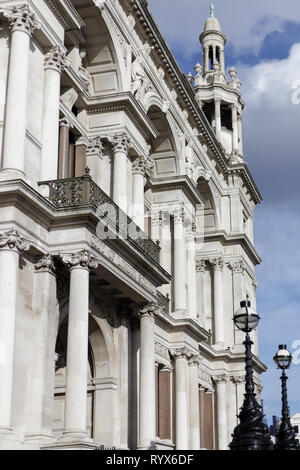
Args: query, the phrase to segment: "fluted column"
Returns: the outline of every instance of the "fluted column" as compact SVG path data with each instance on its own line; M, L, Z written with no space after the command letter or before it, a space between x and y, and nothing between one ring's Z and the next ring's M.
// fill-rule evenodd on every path
M11 31L11 37L10 54L8 74L6 104L3 150L2 170L5 170L5 178L9 172L12 178L24 176L25 168L25 141L27 110L28 70L30 46L30 40L34 30L40 27L30 7L26 5L22 6L14 7L9 11L5 9L4 14L9 20Z
M113 138L112 143L114 156L113 171L113 199L116 204L127 214L128 209L127 204L128 204L127 197L127 161L128 149L130 144L130 140L126 133L121 133L116 134Z
M132 173L133 177L132 182L132 212L131 216L134 222L144 231L144 180L145 176L146 164L145 158L142 156L137 158L133 161L132 168Z
M11 409L13 390L14 344L15 346L15 324L17 305L19 257L21 252L29 249L29 245L25 240L18 232L13 230L0 234L0 332L0 427L0 432L9 432L11 425Z
M224 262L223 258L216 258L211 260L210 260L213 270L214 279L213 288L214 319L214 333L215 345L219 348L224 348L225 344L225 332L224 328L223 305L223 274Z
M215 378L214 380L216 384L217 404L217 426L218 446L218 450L229 450L228 445L229 443L227 437L227 411L226 388L226 383L227 381L225 375L222 375Z
M232 119L233 137L233 153L238 152L239 149L238 144L238 133L237 114L237 108L235 104L231 104L232 115Z
M190 442L189 449L194 450L200 450L200 413L199 392L198 375L198 371L200 360L198 356L193 356L189 361L189 440Z
M27 423L27 439L41 439L45 437L52 437L52 415L49 411L53 406L54 380L55 356L54 354L57 335L57 327L58 315L56 301L56 285L55 268L53 258L50 254L45 254L35 265L33 299L32 312L33 310L32 333L32 341L34 341L35 359L32 365L30 384L30 393L28 397L28 403L30 411Z
M174 304L175 310L186 310L186 282L185 275L186 271L185 266L186 266L185 245L184 215L184 210L183 206L179 206L174 213Z
M175 360L175 371L176 381L175 385L176 403L176 450L189 450L188 433L189 420L188 411L188 360L193 354L185 347L172 350L171 353Z
M58 155L59 133L59 114L60 92L61 73L67 62L64 54L61 50L59 46L55 46L46 53L44 61L44 84L43 107L42 143L40 177L42 181L49 180L53 180L57 179L58 171Z
M229 266L232 271L233 295L233 315L240 307L240 303L244 296L244 285L243 287L244 278L245 264L242 258L236 261L231 262ZM241 331L236 328L233 321L234 337L234 344L237 345L237 344L242 345L245 338L245 334Z
M70 271L69 319L68 324L67 357L66 391L65 398L65 412L64 437L73 439L75 437L82 438L86 437L87 390L88 358L88 326L89 304L89 269L98 267L98 262L91 256L90 252L84 250L76 254L63 255L62 261L69 267Z
M196 261L196 282L197 304L197 309L199 316L200 326L204 327L205 329L205 275L207 262L203 259L201 259Z
M65 117L60 120L59 124L60 128L59 135L59 153L58 176L59 179L64 179L69 177L69 143L70 129L72 126L71 122Z
M197 318L197 302L196 279L196 261L195 257L196 253L195 234L194 228L193 230L187 230L186 235L186 247L187 269L187 274L188 296L188 317L195 319Z
M217 98L216 100L215 98L215 123L216 127L215 131L216 133L216 137L219 142L221 142L221 100Z
M139 412L139 448L144 450L153 448L156 438L156 402L155 398L156 394L155 379L155 348L154 331L155 321L154 317L157 312L159 307L154 303L150 303L139 310L140 324L140 373Z

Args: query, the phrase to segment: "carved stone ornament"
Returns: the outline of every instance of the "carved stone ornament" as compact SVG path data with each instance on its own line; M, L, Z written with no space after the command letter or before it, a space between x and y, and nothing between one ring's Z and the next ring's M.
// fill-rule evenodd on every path
M42 256L39 261L35 264L35 267L36 271L54 273L56 269L53 261L53 256L49 254L45 254L47 255Z
M196 260L196 271L198 272L205 273L207 264L207 261L203 259L201 260Z
M18 251L18 252L25 251L29 250L30 245L29 244L17 231L13 230L0 234L0 249L8 249Z
M229 267L232 269L233 273L242 273L244 272L246 268L244 260L240 259L240 260L232 262L230 262Z
M107 0L94 0L95 6L99 8L100 10L104 10L105 5L106 1Z
M227 377L224 375L217 375L219 376L215 376L213 379L216 384L226 384L227 382Z
M47 51L44 58L44 68L45 70L50 69L57 70L60 74L64 68L69 64L69 62L66 58L66 56L59 46L55 46L52 48L47 50Z
M191 359L194 355L192 351L188 348L187 347L183 347L181 348L177 348L170 351L171 356L172 356L176 359L187 359L187 360Z
M120 133L115 134L112 139L112 144L114 152L123 152L127 153L131 142L126 132L118 132Z
M199 366L201 362L201 357L200 359L199 355L193 355L189 360L188 362L189 366L197 366L197 367Z
M141 317L153 317L158 314L161 313L162 313L162 308L157 304L153 302L149 302L151 303L143 304L139 306L138 305L134 308L137 314Z
M75 90L75 89L71 87L71 88L68 89L61 94L60 98L63 103L67 108L67 109L71 111L74 105L78 98L78 94Z
M98 267L99 262L92 256L90 252L86 250L82 250L81 252L74 254L68 254L62 255L62 260L69 268L80 267L88 269L94 269Z
M244 376L240 375L241 376L232 376L230 379L233 384L240 384L245 382L245 374Z
M144 176L145 176L146 171L147 167L147 163L146 159L142 156L138 157L132 162L132 173L135 174L140 174Z
M183 224L185 219L185 213L184 206L182 205L178 205L174 210L174 215L173 213L174 218L174 222L175 224L178 223Z
M169 349L165 346L158 342L155 342L155 353L160 356L164 358L165 359L169 360L170 358Z
M222 271L224 267L224 259L221 257L217 258L214 258L209 260L212 267L214 271Z
M25 32L31 36L36 29L40 29L41 25L37 20L35 15L31 9L28 5L24 5L20 6L15 6L11 9L1 9L0 11L3 11L4 15L10 22L10 27L13 32L17 30L21 30L21 31Z
M96 156L102 157L103 153L103 147L104 149L100 136L97 136L97 137L89 139L87 146L87 156L91 156L98 155Z

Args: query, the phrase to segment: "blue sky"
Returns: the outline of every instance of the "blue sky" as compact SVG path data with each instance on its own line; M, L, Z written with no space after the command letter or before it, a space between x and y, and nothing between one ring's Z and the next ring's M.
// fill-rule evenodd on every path
M220 21L223 33L227 36L226 55L226 67L235 66L242 84L242 96L246 104L243 120L243 133L245 158L265 200L256 210L255 221L255 244L263 259L263 264L256 269L259 286L257 292L257 304L261 320L259 328L259 346L261 358L269 368L262 377L265 412L270 422L273 414L280 416L281 406L279 373L272 360L279 344L285 343L296 356L298 350L292 347L298 339L300 346L300 252L299 243L300 221L299 213L300 195L300 13L299 0L256 0L215 0L215 15ZM154 17L183 71L193 73L195 64L201 61L201 50L198 38L209 15L209 0L149 0L149 7ZM300 411L300 354L289 372L289 401L292 415Z

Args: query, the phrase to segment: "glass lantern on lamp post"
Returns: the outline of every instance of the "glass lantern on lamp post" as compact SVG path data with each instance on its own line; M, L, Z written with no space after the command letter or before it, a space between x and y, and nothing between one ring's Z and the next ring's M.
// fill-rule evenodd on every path
M240 423L236 426L232 435L232 441L229 446L231 450L273 450L273 444L267 426L263 421L264 416L261 408L256 399L256 395L254 387L253 372L253 362L251 349L253 342L251 341L249 333L258 326L260 318L258 314L251 307L249 299L240 303L241 308L235 313L233 319L236 327L246 334L246 338L243 344L245 345L245 368L246 372L245 381L245 389L244 402L239 415L239 419Z
M287 349L286 345L279 345L279 349L274 357L274 361L278 368L282 370L281 380L282 384L282 417L280 427L276 437L277 439L275 446L275 450L300 450L300 446L295 434L292 428L290 420L290 416L288 404L287 391L287 380L288 378L285 372L286 369L289 369L292 361L292 356Z

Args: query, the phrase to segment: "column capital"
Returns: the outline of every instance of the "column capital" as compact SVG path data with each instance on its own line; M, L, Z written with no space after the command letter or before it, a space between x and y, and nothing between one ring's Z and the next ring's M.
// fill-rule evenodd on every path
M62 260L70 269L75 268L81 268L89 270L90 269L94 268L94 269L98 267L99 262L92 256L90 252L86 250L82 250L81 252L73 254L65 254L61 256Z
M74 127L71 121L65 116L59 120L59 126L62 127L72 128Z
M103 155L103 146L102 141L100 136L99 136L92 138L88 139L87 144L87 155L89 156L93 156L95 155L100 157L100 159Z
M114 135L111 141L114 153L115 152L122 152L127 154L131 141L129 137L126 132L119 132Z
M182 348L177 348L170 350L170 355L174 357L176 359L184 359L188 360L194 356L193 352L188 348L186 347L180 347Z
M137 314L140 318L143 317L150 317L154 318L162 309L157 303L153 302L149 302L149 303L138 304L134 306L134 309Z
M145 176L146 170L146 164L147 166L146 159L142 156L138 156L132 163L132 173L135 174L139 174Z
M246 382L245 381L245 375L241 375L239 376L232 376L230 377L230 381L234 384L238 384Z
M163 366L160 370L159 368L159 373L166 372L171 374L172 370L172 369L171 365L163 365Z
M189 366L195 366L199 367L199 366L201 362L201 357L200 359L199 355L193 355L189 358L188 362Z
M209 260L210 264L212 265L213 271L222 271L224 267L224 259L221 257L217 258L214 258Z
M162 210L160 209L152 209L151 212L151 224L154 226L160 226L162 223L163 218L162 217Z
M40 29L41 26L31 8L27 5L23 5L21 6L15 6L9 10L4 10L4 15L9 21L12 32L19 30L27 33L30 37L35 29Z
M203 259L200 259L196 260L196 271L198 272L205 273L207 265L207 260Z
M216 104L220 105L222 101L221 98L215 98L215 104Z
M230 262L229 265L229 266L233 273L241 273L241 274L245 272L246 267L245 263L243 259L241 259L239 260Z
M174 223L177 224L177 223L182 224L184 223L185 213L184 206L182 203L174 208L173 217L174 215Z
M223 374L213 377L213 381L217 384L226 384L227 382L227 378L225 374Z
M10 230L10 231L4 233L0 233L0 250L10 250L18 252L24 251L28 251L30 246L30 245L27 240L21 236L18 232L14 230Z
M61 73L66 66L67 66L69 62L66 58L66 54L61 50L60 46L56 45L46 51L44 59L44 68L45 70L50 69L52 69Z
M44 254L40 259L35 265L35 268L37 272L42 272L55 273L56 268L55 267L53 259L53 256L49 254Z

